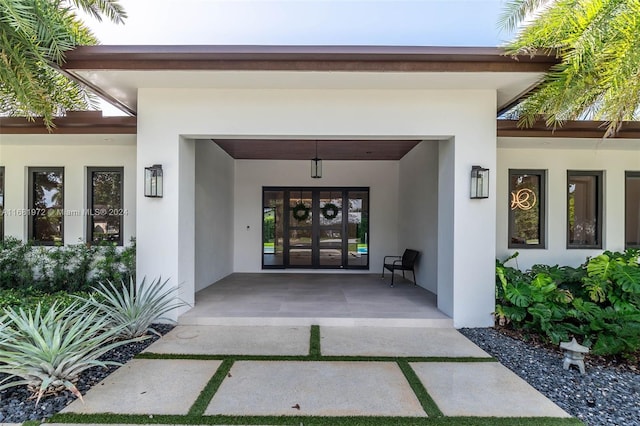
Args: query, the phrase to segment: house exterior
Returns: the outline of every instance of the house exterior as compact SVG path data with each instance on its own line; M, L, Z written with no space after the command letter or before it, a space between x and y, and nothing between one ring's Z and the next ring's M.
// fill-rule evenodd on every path
M72 114L57 121L57 128L50 134L37 122L7 118L0 119L0 202L4 210L2 235L67 244L104 239L125 243L134 236L138 243L137 276L169 277L185 301L193 304L195 292L234 272L302 272L379 273L384 257L410 247L421 252L416 282L437 295L438 308L451 317L456 327L493 325L495 260L519 251L518 264L522 269L538 263L577 265L598 252L638 246L640 239L640 126L626 122L616 138L604 140L601 122L569 123L557 131L541 126L525 130L497 116L533 88L556 59L548 57L509 58L495 48L263 46L92 46L70 51L63 71L129 113L132 117L104 117L95 113ZM475 165L489 170L488 198L470 198L471 170ZM161 164L163 197L145 197L145 168ZM313 157L322 159L322 178L311 178L310 162ZM36 218L45 209L55 209L59 214Z

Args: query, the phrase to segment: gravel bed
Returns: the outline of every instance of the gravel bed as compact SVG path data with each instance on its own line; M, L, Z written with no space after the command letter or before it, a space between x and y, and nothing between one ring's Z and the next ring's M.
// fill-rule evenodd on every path
M66 391L56 396L43 397L36 408L35 400L29 399L31 395L25 386L17 386L0 391L0 423L21 423L28 420L36 420L41 421L50 417L64 408L76 399L70 392ZM124 364L159 338L156 334L151 334L150 338L140 342L135 342L121 346L110 351L100 358L103 361L109 360ZM117 366L110 366L106 368L94 367L82 373L76 385L83 395L93 386L98 383L119 367ZM164 335L175 326L164 324L156 324L152 328ZM1 382L7 375L0 375Z
M562 366L563 353L514 339L491 328L459 329L464 335L507 367L567 412L590 426L605 425L628 426L640 426L640 373L621 369L589 364L589 357L586 358L586 372L583 376L574 365L568 370L564 370Z

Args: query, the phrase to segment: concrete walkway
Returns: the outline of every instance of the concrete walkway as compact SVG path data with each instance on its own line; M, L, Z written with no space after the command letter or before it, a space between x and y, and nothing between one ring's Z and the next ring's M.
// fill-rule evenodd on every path
M460 416L487 417L570 417L566 413L455 330L440 328L319 327L289 327L197 326L179 326L144 351L144 358L135 359L116 371L85 395L84 402L74 401L63 413L101 414L108 413L167 417L169 423L193 422L194 417L202 417L204 423L215 424L218 417L222 423L226 416L360 416L418 418ZM85 417L88 423L94 422L92 417Z

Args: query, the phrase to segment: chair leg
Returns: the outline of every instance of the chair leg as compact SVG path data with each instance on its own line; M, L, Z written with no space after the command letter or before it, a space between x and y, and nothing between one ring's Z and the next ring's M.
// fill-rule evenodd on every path
M405 271L403 268L402 272L403 276L403 279L406 279L405 275Z
M382 275L381 273L381 278L384 279L385 269L383 265Z
M415 277L415 272L412 268L412 270L414 281L414 285L417 286L416 275Z

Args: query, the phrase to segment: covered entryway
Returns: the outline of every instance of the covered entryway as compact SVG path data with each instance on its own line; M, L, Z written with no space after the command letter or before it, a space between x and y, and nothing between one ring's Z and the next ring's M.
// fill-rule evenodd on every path
M317 324L327 326L345 326L350 325L420 327L452 327L453 320L437 309L436 295L399 277L394 288L389 287L389 276L382 280L378 274L300 273L234 273L196 293L195 307L179 317L179 324L186 325L285 325L297 326Z

